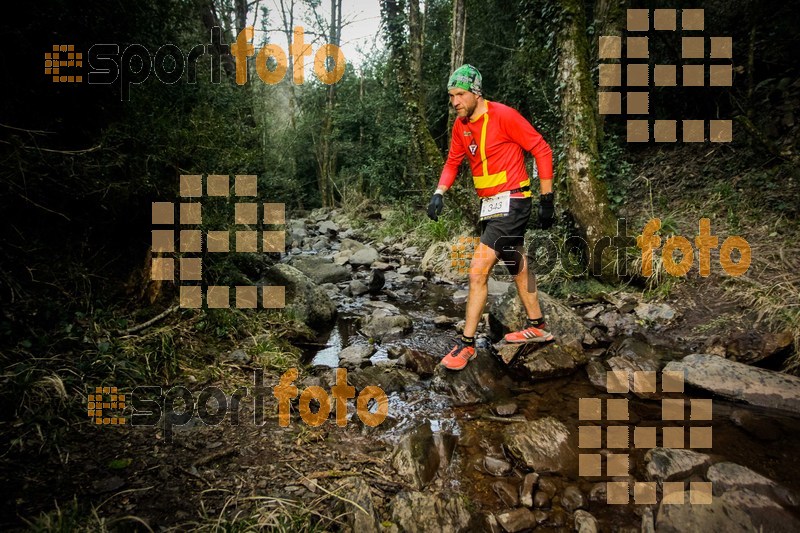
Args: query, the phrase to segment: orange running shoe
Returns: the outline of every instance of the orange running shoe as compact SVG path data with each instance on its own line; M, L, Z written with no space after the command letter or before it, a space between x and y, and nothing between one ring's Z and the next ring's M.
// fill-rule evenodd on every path
M466 367L467 363L477 355L474 346L467 346L460 338L458 338L454 347L441 361L442 365L451 370L461 370Z
M519 331L509 333L504 336L507 343L540 343L552 341L554 337L552 334L544 329L545 324L541 324L541 327L530 326Z

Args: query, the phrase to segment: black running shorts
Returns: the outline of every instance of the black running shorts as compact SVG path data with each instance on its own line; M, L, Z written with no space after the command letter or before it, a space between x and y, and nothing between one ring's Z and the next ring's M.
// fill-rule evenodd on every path
M525 233L532 210L532 198L511 198L509 212L506 216L480 221L481 236L479 241L499 253L505 248L523 246Z

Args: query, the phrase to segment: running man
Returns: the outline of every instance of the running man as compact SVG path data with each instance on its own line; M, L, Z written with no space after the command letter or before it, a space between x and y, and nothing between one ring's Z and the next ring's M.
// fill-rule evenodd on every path
M441 362L447 369L462 370L475 355L475 334L487 300L489 273L501 258L514 279L527 316L526 328L507 334L505 340L511 343L544 342L553 340L553 335L547 331L539 304L534 274L529 272L523 245L525 230L531 214L532 204L530 181L524 163L524 152L530 152L536 160L541 194L538 214L541 227L547 229L552 225L554 212L552 151L546 141L520 113L510 107L484 99L481 90L482 78L477 69L470 65L462 65L450 77L447 85L450 102L458 117L453 126L449 153L436 190L427 209L428 216L435 222L444 209L443 195L452 185L465 156L470 165L477 194L482 199L480 223L481 235L469 268L469 290L463 334Z

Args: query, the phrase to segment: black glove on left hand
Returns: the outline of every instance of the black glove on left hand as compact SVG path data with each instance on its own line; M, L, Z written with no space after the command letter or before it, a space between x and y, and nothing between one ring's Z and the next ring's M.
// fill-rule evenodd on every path
M554 195L551 191L551 193L540 195L540 201L538 213L539 222L542 229L548 229L552 226L554 219Z

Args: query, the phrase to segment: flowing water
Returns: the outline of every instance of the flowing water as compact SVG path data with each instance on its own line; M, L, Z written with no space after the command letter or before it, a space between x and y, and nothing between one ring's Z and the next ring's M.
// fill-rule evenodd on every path
M433 391L429 386L431 380L422 380L413 391L390 394L389 412L395 423L376 430L375 438L395 445L404 434L420 424L429 423L435 435L456 438L458 443L449 466L439 472L441 486L464 492L475 505L474 512L497 512L506 508L491 486L499 479L484 472L481 464L486 455L503 454L502 433L507 424L493 416L493 407L512 399L518 406L517 415L532 420L549 416L557 419L569 429L576 450L579 421L578 406L580 398L609 398L613 396L599 391L589 382L585 370L581 369L571 376L537 381L516 380L514 387L499 392L491 402L455 408L448 397ZM390 346L407 346L440 358L448 348L454 331L435 328L433 318L438 315L462 317L464 305L453 304L453 292L464 287L443 285L410 283L394 297L365 295L340 306L340 313L335 325L317 340L325 347L308 350L305 357L311 364L332 367L338 366L338 353L347 346L369 342L358 330L358 318L371 312L381 302L388 302L413 319L414 332L406 337L378 345L372 360L375 364L386 358ZM711 455L714 460L727 460L746 466L800 494L800 420L716 399L713 403L713 444L711 449L695 450ZM630 421L618 423L630 426L630 475L637 481L646 481L644 456L647 449L633 448L634 427L700 426L709 424L690 421L662 421L661 400L647 400L628 394ZM603 501L590 501L587 509L598 519L601 530L640 528L642 505L611 505ZM585 495L599 482L608 478L580 478L576 467L549 476L560 486L577 485ZM733 423L731 415L734 411L749 413L756 422L756 428L744 429ZM687 390L681 397L686 400L711 397L702 391ZM502 479L516 486L520 484L523 470L517 468L513 474ZM539 527L541 531L559 530L559 527ZM775 431L758 431L759 424Z

